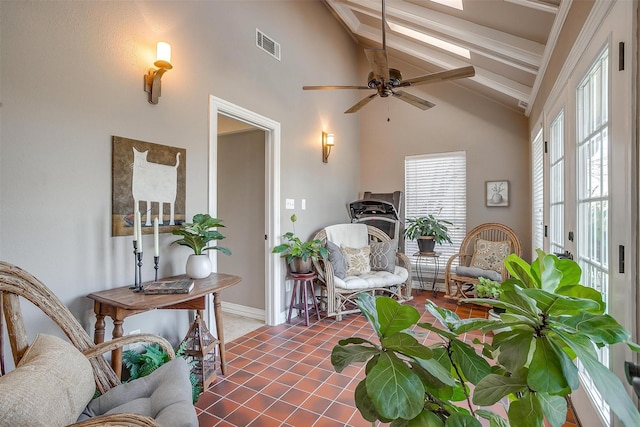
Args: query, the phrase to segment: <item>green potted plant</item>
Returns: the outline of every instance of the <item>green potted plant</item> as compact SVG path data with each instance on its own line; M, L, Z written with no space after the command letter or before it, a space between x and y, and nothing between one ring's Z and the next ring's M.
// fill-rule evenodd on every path
M328 256L328 250L325 248L320 240L303 241L295 235L295 224L297 218L294 213L290 218L294 231L285 233L282 238L287 239L287 243L283 243L273 248L272 253L280 253L283 258L284 256L293 273L307 273L312 271L312 261L321 258L326 259Z
M155 343L151 345L145 345L142 353L132 350L125 350L122 355L123 362L128 371L129 375L127 382L146 376L170 360L168 355L165 350ZM198 384L198 380L194 372L189 373L192 389L192 400L195 405L203 389ZM185 350L187 342L183 341L175 352L176 357L182 357L188 359ZM197 362L188 360L191 368Z
M531 265L512 254L504 261L512 277L503 283L500 300L470 299L466 301L495 304L507 310L498 320L480 319L461 319L453 312L427 301L426 308L435 318L437 323L420 322L420 314L415 308L384 297L361 294L357 303L379 337L379 344L357 337L342 339L332 352L331 361L338 373L352 363L366 362L365 378L355 388L355 402L363 417L372 423L378 420L396 426L454 426L481 427L478 417L488 420L491 427L541 427L546 422L552 427L561 427L566 421L568 395L580 386L577 364L578 360L603 398L624 426L640 426L640 414L619 378L597 359L595 348L624 343L633 351L640 351L640 347L630 341L630 333L605 311L605 304L598 290L580 285L581 269L573 260L563 259L539 251L537 260ZM463 341L462 337L472 330L495 333L486 337L492 341L484 343L474 340L477 348ZM418 341L422 329L438 336L442 342L426 345ZM508 420L488 409L499 402L504 403Z
M435 244L441 244L447 242L452 243L449 233L448 226L453 225L452 222L438 218L432 214L427 214L429 215L413 218L408 218L406 221L408 225L403 231L404 237L411 240L417 240L418 247L420 252L429 253L434 252Z
M503 291L500 283L496 281L483 277L478 277L478 282L479 282L476 286L476 294L478 298L493 300L499 300ZM491 304L492 308L489 312L489 317L494 319L499 317L498 315L506 311L500 307L493 307L493 304Z
M208 214L196 214L193 218L193 223L183 222L178 229L172 231L173 235L181 236L182 238L171 243L191 248L194 253L189 256L186 266L186 273L190 278L198 279L208 277L212 270L210 259L204 252L210 250L217 250L227 255L232 255L228 248L220 246L208 246L209 242L220 240L226 238L215 229L224 226L219 218L213 218Z

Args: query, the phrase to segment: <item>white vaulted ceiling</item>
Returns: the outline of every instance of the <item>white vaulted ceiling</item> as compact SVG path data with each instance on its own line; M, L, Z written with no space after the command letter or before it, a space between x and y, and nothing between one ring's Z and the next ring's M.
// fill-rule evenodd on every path
M476 71L475 77L455 81L457 83L528 115L530 106L534 100L559 32L562 27L572 0L386 0L386 44L389 57L408 63L427 73L473 65ZM381 19L382 0L325 0L327 5L343 23L363 48L380 48L382 40ZM452 44L449 48L435 46L440 40ZM440 4L445 2L454 3L463 9Z

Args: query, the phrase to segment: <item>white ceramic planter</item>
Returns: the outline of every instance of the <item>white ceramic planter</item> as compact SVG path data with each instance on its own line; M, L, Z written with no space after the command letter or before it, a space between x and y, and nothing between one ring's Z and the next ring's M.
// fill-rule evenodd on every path
M186 265L186 275L193 279L200 279L208 277L211 273L212 269L211 262L208 255L204 254L200 255L191 254L188 258Z

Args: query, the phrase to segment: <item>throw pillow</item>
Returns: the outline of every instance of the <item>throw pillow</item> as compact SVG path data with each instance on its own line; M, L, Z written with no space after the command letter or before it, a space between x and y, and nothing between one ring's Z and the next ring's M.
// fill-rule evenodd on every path
M479 239L475 242L475 247L470 266L488 270L501 271L504 260L511 253L511 245L509 241L490 241Z
M10 426L45 426L68 425L74 423L95 392L95 384L92 367L87 358L71 344L55 336L39 334L25 353L15 370L0 378L0 424Z
M371 271L370 264L370 247L366 246L362 248L351 248L340 245L346 262L347 270L347 276L357 276Z
M326 247L329 252L328 258L333 268L334 274L337 278L344 279L347 274L345 259L341 249L337 245L330 241L326 241Z
M387 271L393 273L395 269L395 262L397 246L397 238L386 242L372 242L370 245L370 262L372 271Z

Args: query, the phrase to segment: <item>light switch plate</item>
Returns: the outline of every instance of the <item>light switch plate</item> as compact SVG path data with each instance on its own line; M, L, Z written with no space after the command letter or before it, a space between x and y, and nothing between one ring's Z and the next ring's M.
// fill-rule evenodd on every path
M306 209L306 199L301 199L301 209L304 210Z
M285 208L289 210L294 209L295 209L295 200L293 199L286 199L285 202Z

